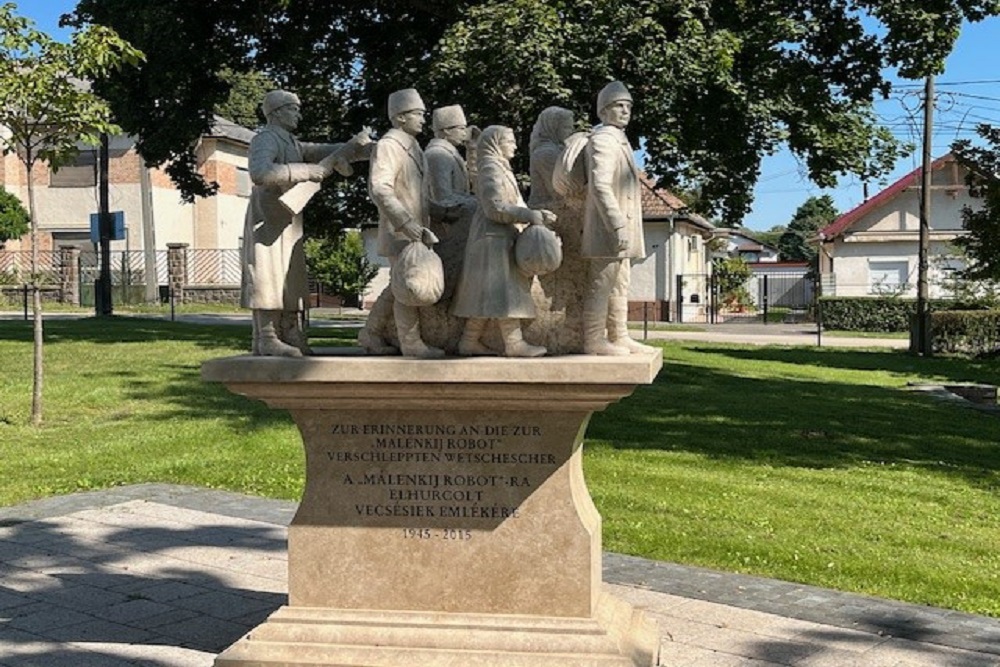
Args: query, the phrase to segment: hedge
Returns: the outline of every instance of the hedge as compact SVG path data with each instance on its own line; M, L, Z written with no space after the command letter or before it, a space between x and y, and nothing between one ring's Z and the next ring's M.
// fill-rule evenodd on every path
M977 356L1000 354L1000 310L968 311L952 311L931 312L932 353L959 354Z
M906 332L910 330L911 318L916 314L916 300L907 298L878 296L870 297L820 297L822 312L822 325L825 329L851 331L880 332ZM961 304L954 301L932 300L929 304L931 311L957 310L978 310L983 307L976 304Z

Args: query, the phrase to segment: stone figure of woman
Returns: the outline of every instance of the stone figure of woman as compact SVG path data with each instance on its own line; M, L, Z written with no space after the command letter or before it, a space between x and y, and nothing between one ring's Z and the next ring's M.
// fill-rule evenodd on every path
M476 192L478 207L474 215L467 243L462 271L452 306L452 315L467 318L458 348L459 354L468 356L497 354L480 340L490 320L495 320L500 330L503 346L502 355L510 357L537 357L546 354L546 348L529 344L523 340L520 319L534 319L536 312L531 293L532 278L518 271L514 256L514 243L519 232L518 224L551 224L557 217L548 210L529 208L523 200L509 161L515 155L516 145L512 129L501 126L490 126L483 131L477 144L477 183Z
M556 106L550 106L542 111L534 124L529 145L531 187L528 202L529 207L553 210L557 207L560 198L553 185L553 174L556 164L565 148L565 141L573 133L573 116L570 110Z

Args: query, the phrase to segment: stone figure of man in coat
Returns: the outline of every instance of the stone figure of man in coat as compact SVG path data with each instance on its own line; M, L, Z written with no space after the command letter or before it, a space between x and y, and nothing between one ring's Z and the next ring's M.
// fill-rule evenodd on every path
M629 279L632 259L644 257L645 251L642 219L640 175L633 156L633 150L624 131L631 117L633 99L627 88L619 81L606 85L598 94L597 113L602 122L593 132L585 149L588 179L581 246L581 255L589 260L588 276L584 299L583 322L584 353L599 355L625 355L647 352L650 348L631 339L627 329Z
M398 255L408 243L425 241L430 233L427 227L429 223L428 207L424 185L424 154L416 138L422 130L425 123L426 107L415 89L404 89L390 94L388 102L388 114L392 127L375 145L370 158L369 193L379 212L378 253L390 259L390 272L395 271ZM401 353L405 356L424 358L436 358L445 356L443 350L425 345L421 334L418 308L392 300L392 310ZM383 341L373 342L375 334L366 327L363 338L365 347L372 352L387 347ZM386 293L378 301L383 301L392 294ZM370 318L378 319L373 309Z
M347 176L352 172L350 161L364 159L365 149L359 135L349 142L341 144L320 144L300 142L292 135L300 120L300 100L293 93L277 90L266 94L261 105L268 124L252 139L249 150L249 174L253 187L245 220L243 251L242 305L253 310L253 338L252 351L254 355L298 357L310 353L302 326L302 315L308 295L305 257L303 246L303 223L301 214L293 214L280 200L281 195L299 182L321 182L335 170Z

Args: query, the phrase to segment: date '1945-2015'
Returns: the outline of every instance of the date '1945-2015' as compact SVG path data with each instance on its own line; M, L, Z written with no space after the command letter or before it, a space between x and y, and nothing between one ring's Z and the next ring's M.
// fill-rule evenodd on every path
M407 528L403 529L403 538L410 539L431 539L454 540L469 540L473 537L471 530L465 529L455 529L433 530L426 528Z

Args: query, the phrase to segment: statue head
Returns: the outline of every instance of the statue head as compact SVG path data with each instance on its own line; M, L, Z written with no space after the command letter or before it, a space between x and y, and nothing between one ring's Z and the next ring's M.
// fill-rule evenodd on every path
M529 149L533 151L544 142L550 142L562 145L573 131L573 115L570 110L556 106L550 106L543 110L539 115L532 129Z
M432 126L436 137L447 141L453 145L458 146L464 144L468 139L468 130L467 121L461 105L452 105L435 109L432 115Z
M425 122L426 108L418 92L412 88L392 92L388 99L388 116L394 128L400 129L413 136L418 135L422 130Z
M516 149L516 141L512 129L506 126L492 125L483 130L477 143L478 162L500 160L504 162L508 161L514 156Z
M274 90L265 94L262 104L262 110L268 122L289 131L295 130L301 118L300 109L300 99L293 93L282 90Z
M627 125L631 117L633 98L624 84L619 81L613 81L605 86L600 92L597 99L597 113L602 122L607 125L623 128Z

